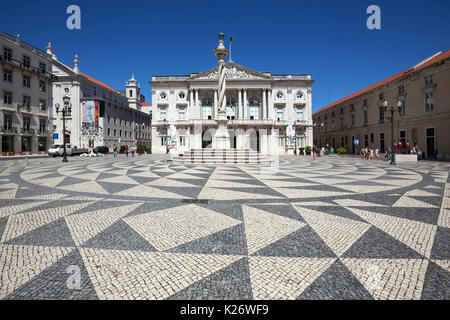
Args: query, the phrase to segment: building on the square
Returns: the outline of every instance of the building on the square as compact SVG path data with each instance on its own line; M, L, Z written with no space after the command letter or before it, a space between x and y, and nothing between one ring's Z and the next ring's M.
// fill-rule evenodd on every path
M394 144L401 142L402 148L398 148L397 152L408 152L406 147L408 143L412 146L417 145L428 158L432 158L436 147L442 157L450 158L450 50L443 53L439 52L414 66L350 95L327 106L314 113L314 144L323 147L327 145L337 147L344 147L348 153L359 153L360 149L366 146L379 149L381 153L385 153L387 147L391 147L391 130L390 109L394 106ZM388 104L386 114L383 105L386 100Z
M2 77L0 81L0 91L1 95L0 108L0 133L1 137L0 154L9 155L46 153L51 142L52 92L52 83L57 78L51 73L53 61L49 54L19 39L19 35L15 37L0 30L0 70Z
M126 84L126 90L121 92L113 89L107 85L80 71L78 56L75 56L73 69L58 61L53 53L53 49L50 45L47 52L53 56L53 74L57 75L59 80L53 83L53 94L54 108L57 103L62 104L63 97L69 97L72 108L72 113L70 119L66 121L66 127L65 142L80 147L107 146L111 149L114 145L121 146L151 146L151 116L141 110L140 88L133 76ZM63 143L63 134L62 115L58 115L54 109L54 131L58 136L54 143Z
M229 61L225 65L225 73L226 89L225 93L227 126L230 149L251 149L263 154L278 154L293 153L295 147L312 146L312 114L311 110L312 80L310 74L273 74L269 72L258 72ZM168 149L178 154L193 149L213 148L213 138L218 127L218 65L204 72L185 75L154 75L151 80L153 113L152 127L152 153L166 153ZM171 141L167 142L167 136Z

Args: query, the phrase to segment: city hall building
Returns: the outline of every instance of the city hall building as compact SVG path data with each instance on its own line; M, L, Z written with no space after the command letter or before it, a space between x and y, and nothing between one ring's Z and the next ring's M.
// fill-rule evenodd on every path
M426 158L434 158L434 151L438 150L438 159L450 159L450 50L443 52L439 52L434 55L403 71L326 106L314 113L314 144L323 147L327 145L337 147L344 147L348 153L358 153L361 148L367 147L378 148L381 153L385 153L387 147L391 147L391 108L393 108L394 132L394 148L397 143L401 143L402 148L397 153L409 152L404 146L418 146Z
M229 60L224 66L226 87L225 93L227 126L230 149L251 149L263 154L292 154L295 148L312 145L312 113L311 98L313 81L310 74L272 74L268 72L259 72L237 64ZM185 75L155 75L150 82L152 89L152 147L153 153L169 153L179 154L192 149L207 149L213 147L213 138L218 127L218 66L202 72Z

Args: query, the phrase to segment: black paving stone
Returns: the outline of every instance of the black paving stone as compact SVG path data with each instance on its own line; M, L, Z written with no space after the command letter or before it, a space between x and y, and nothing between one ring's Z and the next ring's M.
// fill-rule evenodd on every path
M296 299L301 300L373 300L373 298L370 294L341 261L337 260L318 278Z
M4 299L9 300L94 300L98 300L95 290L83 262L82 258L77 249L76 249L58 261L10 294ZM74 268L78 267L80 278L79 289L72 287L72 281L74 274L73 270L68 267Z
M429 260L429 263L425 278L424 285L421 298L423 300L450 300L450 273L446 270L440 266Z
M371 225L370 229L363 234L342 256L342 258L380 259L422 259L425 257L406 245L379 229Z
M75 243L72 239L70 231L66 223L64 217L26 233L8 241L7 244L18 245L45 246L75 247Z
M83 246L84 247L117 250L157 251L148 241L143 238L123 220L119 220L109 227L86 242Z
M436 231L436 235L434 241L432 250L431 255L431 259L439 259L437 260L445 259L450 260L450 229L445 227L438 226Z
M248 262L248 258L243 258L238 261L212 274L177 293L169 298L169 300L248 300L253 298Z
M243 223L238 225L192 241L171 249L167 252L190 253L210 254L233 255L247 255L247 248L245 232Z
M310 226L305 226L298 230L283 238L260 250L253 254L257 256L269 256L292 257L318 257L322 258L331 257L335 258L336 256L334 253Z

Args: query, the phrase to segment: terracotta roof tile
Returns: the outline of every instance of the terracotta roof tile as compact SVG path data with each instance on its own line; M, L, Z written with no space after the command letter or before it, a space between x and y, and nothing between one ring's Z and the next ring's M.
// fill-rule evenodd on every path
M372 85L354 93L346 97L336 101L330 104L315 112L313 115L315 115L334 106L359 96L370 91L382 86L406 76L413 72L416 72L432 65L439 62L450 58L450 50L439 54L424 63L416 65L416 68L412 67L376 83Z

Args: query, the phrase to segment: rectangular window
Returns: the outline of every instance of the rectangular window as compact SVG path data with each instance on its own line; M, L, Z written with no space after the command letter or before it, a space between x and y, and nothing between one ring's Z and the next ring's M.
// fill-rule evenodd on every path
M110 128L108 128L107 131L107 136L111 136L110 135L111 131L110 133Z
M31 58L27 56L23 56L23 67L29 69L31 64L30 59Z
M23 106L27 108L30 108L31 106L31 97L29 96L23 96Z
M165 146L166 144L167 137L165 136L161 136L161 146Z
M40 110L45 111L47 108L46 104L46 100L42 100L42 98L39 103L39 106Z
M43 81L39 81L39 88L40 92L46 92L46 83Z
M297 121L303 121L304 119L304 108L297 108Z
M370 135L370 140L373 145L374 142L374 135L372 132Z
M405 101L400 101L401 103L401 105L399 109L399 115L400 117L405 116L406 112L405 103Z
M4 97L3 102L4 104L11 105L12 103L12 93L10 92L6 92L5 90L4 94L3 99Z
M284 109L282 108L277 108L277 121L283 121L284 119Z
M180 108L179 111L179 120L186 120L186 111L185 113L186 109L184 108Z
M398 93L399 95L403 95L405 91L404 86L405 85L400 85L398 88Z
M367 106L367 99L364 99L363 102L363 106Z
M46 130L46 119L39 119L39 128L40 134L44 134Z
M166 120L166 113L167 109L165 108L161 108L160 111L160 120L164 120L162 121Z
M5 61L11 61L12 59L12 50L9 48L4 48L3 53Z
M10 114L4 114L4 128L5 130L9 130L12 129L12 123L13 125L12 119L12 115Z
M425 82L425 86L428 86L434 84L434 78L433 74L429 74L431 75L426 76L424 80Z
M432 91L430 91L425 93L425 111L428 112L434 111L434 92Z
M8 82L12 82L12 71L8 70L5 69L3 72L3 80Z
M119 130L119 137L122 137L122 130Z
M285 139L284 135L280 135L282 136L279 136L278 141L278 147L284 147L285 145Z
M364 125L367 125L368 123L368 110L364 110Z
M368 140L368 136L366 133L364 136L364 142L365 142L364 146L367 147L369 145Z
M384 123L384 117L385 119L384 113L384 109L385 108L381 107L379 109L379 121L380 123Z
M29 88L30 88L31 84L31 80L30 77L26 76L23 76L23 86Z
M97 92L96 87L93 87L93 95L94 97L97 96Z
M114 137L118 136L117 135L117 132L115 128L114 130Z
M355 118L353 112L351 115L351 126L354 127L355 123Z
M124 131L124 136L126 139L127 135L127 131Z
M384 99L384 95L385 94L381 93L379 95L379 100L383 100Z
M41 62L40 64L39 62L39 69L42 74L46 73L46 64Z

